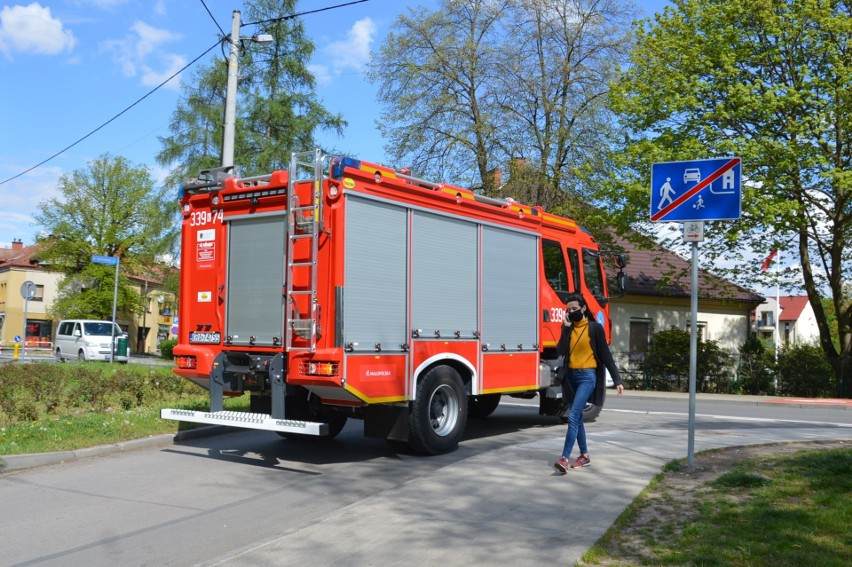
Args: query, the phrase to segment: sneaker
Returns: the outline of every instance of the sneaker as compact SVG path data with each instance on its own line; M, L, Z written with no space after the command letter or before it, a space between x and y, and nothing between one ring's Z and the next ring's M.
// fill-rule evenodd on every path
M554 464L555 469L562 474L566 474L571 465L568 459L564 456L557 460Z
M580 455L571 465L572 469L590 466L591 462L590 458L588 456Z

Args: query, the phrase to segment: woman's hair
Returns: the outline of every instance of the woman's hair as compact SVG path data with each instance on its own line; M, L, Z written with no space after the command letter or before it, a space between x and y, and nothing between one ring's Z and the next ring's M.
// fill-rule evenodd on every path
M581 308L586 308L585 315L587 319L593 318L589 309L586 301L582 294L575 292L567 294L565 302L566 304L570 302L577 302Z

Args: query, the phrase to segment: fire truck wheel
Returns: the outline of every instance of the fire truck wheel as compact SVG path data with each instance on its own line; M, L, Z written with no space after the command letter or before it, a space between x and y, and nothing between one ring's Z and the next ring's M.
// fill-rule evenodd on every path
M598 406L591 402L588 402L585 406L583 410L583 419L584 423L589 423L594 421L599 415L603 407L603 403L599 406ZM606 396L606 391L604 391L604 401Z
M469 417L479 419L485 418L489 416L495 411L499 404L501 398L501 394L485 394L481 395L468 397L468 413Z
M409 415L409 444L415 452L432 455L450 452L456 449L464 431L467 415L467 396L464 390L460 376L456 370L448 366L436 366L427 372L417 385L416 399Z

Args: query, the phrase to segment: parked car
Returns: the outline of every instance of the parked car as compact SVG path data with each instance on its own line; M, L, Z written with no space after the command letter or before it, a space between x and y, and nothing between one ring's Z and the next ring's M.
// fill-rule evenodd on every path
M57 361L62 363L72 357L82 361L109 361L111 349L114 340L116 351L113 360L124 363L128 362L127 349L127 335L117 324L108 321L86 320L61 320L58 326L54 342L54 354ZM124 346L123 354L119 356L122 351L118 347L121 342Z

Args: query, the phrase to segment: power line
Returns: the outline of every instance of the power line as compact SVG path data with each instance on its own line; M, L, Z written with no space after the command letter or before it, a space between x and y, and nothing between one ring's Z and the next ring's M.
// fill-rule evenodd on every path
M250 22L241 24L241 27L245 26L262 24L276 22L291 19L302 16L353 5L365 2L370 0L358 0L354 1L327 7L302 12L286 16L254 22Z
M219 30L223 36L227 35L224 31L223 29L215 18L210 10L206 4L204 0L200 0L203 6L212 20L213 20Z
M159 89L167 83L207 54L220 43L221 39L216 42L202 53L168 78L131 104L115 115L91 131L69 145L42 161L20 173L15 175L0 182L1 186L28 173L47 163L91 136L127 112Z

